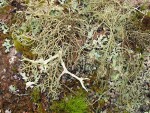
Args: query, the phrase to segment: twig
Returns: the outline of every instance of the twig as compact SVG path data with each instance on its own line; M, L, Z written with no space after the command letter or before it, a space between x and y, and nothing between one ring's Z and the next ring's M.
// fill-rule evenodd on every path
M67 74L68 74L78 80L80 81L78 82L80 82L82 87L88 92L88 91L84 85L84 80L89 80L89 78L80 78L74 74L68 71L66 67L64 62L63 61L61 57L60 61L61 59L61 64L64 70L63 71L60 75L60 79L62 75L66 73Z
M63 71L60 75L58 80L61 80L59 79L63 76L61 75L68 74L78 80L79 80L80 83L83 89L84 88L88 93L88 91L84 85L84 80L89 80L89 78L81 78L83 77L80 78L74 74L68 71L62 58L62 50L60 51L55 55L46 60L42 59L36 60L31 60L27 58L24 57L22 60L22 61L26 61L30 62L34 64L40 64L45 65L49 63L51 61L57 58L60 58L60 61L63 68Z

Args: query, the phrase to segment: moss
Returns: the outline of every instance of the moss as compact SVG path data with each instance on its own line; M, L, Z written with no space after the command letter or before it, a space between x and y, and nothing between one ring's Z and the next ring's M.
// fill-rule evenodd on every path
M60 102L53 102L53 106L52 104L51 109L53 112L59 113L61 112L62 113L88 113L88 105L86 101L86 98L82 95L77 95L79 96L71 97L67 98L67 97Z
M39 103L40 99L41 99L40 95L40 91L39 88L37 88L35 87L32 92L31 95L31 100L35 103Z
M41 94L40 96L41 92L40 94L40 89L36 87L35 86L31 94L31 99L33 103L37 105L36 112L37 113L47 113L45 110L41 101Z
M140 27L141 29L145 31L146 30L150 30L150 7L149 9L150 5L148 3L146 4L141 5L137 10L136 8L136 11L131 17L135 24L135 25Z
M32 45L28 45L30 46L25 45L15 38L13 40L14 46L17 51L21 53L26 57L31 58L31 59L35 57L36 55L32 53L31 49L32 47Z
M38 103L37 107L38 105L37 112L38 113L47 113L44 108L42 104L43 103Z

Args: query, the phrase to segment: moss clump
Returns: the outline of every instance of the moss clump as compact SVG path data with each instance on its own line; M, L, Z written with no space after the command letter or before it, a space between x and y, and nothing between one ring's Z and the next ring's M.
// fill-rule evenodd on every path
M88 104L87 106L86 98L83 96L74 96L76 97L72 97L66 98L60 102L53 102L53 106L52 104L51 109L53 112L59 113L61 112L62 113L88 113Z
M31 100L35 103L39 103L40 98L41 100L40 96L40 92L39 88L34 88L31 94Z
M131 16L133 20L137 27L138 25L143 31L150 30L150 3L147 2L143 4L137 8L134 9L136 9L135 14L134 12L132 16Z
M41 97L40 93L41 95L40 90L38 87L35 87L32 92L31 95L31 99L33 103L37 105L37 108L34 110L38 113L47 113L44 108L41 101Z

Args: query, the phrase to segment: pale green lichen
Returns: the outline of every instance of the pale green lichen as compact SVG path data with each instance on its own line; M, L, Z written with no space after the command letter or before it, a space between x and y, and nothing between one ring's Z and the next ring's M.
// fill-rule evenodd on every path
M4 43L1 45L5 47L5 53L6 53L10 52L10 48L14 47L13 46L10 42L10 40L9 39L5 39Z
M12 85L9 86L9 91L12 93L16 93L17 91L17 90L16 86Z
M0 32L1 30L4 34L8 33L9 28L7 26L4 22L0 22Z
M0 7L3 7L8 4L6 0L0 0Z

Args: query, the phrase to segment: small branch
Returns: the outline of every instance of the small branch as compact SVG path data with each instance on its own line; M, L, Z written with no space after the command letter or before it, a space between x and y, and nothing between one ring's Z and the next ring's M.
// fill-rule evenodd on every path
M37 60L31 60L27 58L24 57L23 60L20 61L26 61L36 64L44 64L44 65L49 63L51 61L59 57L62 53L60 50L56 55L53 56L46 60L42 59L44 58Z
M61 76L66 73L67 74L68 74L78 80L79 80L80 83L83 89L84 88L88 93L88 91L84 85L84 80L89 80L89 78L80 78L74 74L68 71L66 67L64 61L63 63L62 55L62 51L60 51L55 55L46 60L42 59L36 60L31 60L29 59L24 57L22 61L26 61L36 64L41 64L45 65L49 63L51 61L57 58L60 58L60 61L63 68L63 71L60 75L58 80L60 80Z
M76 79L79 80L80 83L83 89L84 88L88 93L88 91L84 85L84 80L89 80L89 78L80 78L74 74L68 71L66 67L64 62L63 61L61 57L60 61L61 59L61 64L64 70L63 71L60 76L60 79L62 75L65 74L65 73L70 75Z

